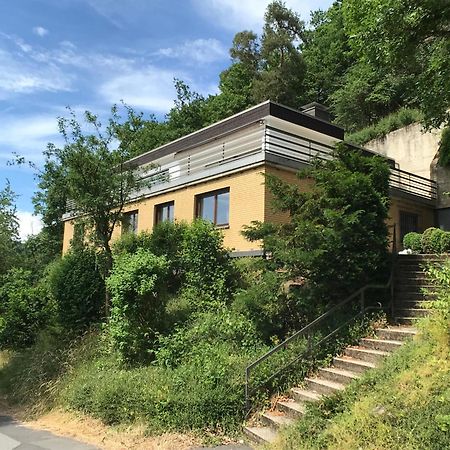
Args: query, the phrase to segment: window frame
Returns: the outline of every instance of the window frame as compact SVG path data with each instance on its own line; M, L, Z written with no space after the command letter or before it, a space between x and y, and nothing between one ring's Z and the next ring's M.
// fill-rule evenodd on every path
M121 233L122 235L128 233L130 233L137 234L138 230L139 210L140 209L135 209L137 210L128 211L123 213L122 222L122 229ZM134 218L134 221L129 219Z
M155 226L159 224L167 221L173 223L175 219L174 216L175 202L174 200L166 202L155 205L154 210L154 224ZM168 217L165 219L159 220L159 216L158 211L167 206L169 207L168 212ZM170 205L172 208L172 220L170 220Z
M229 214L230 216L230 188L226 187L218 190L211 191L196 195L196 203L195 208L196 218L200 218L204 220L210 220L202 218L203 206L202 201L206 198L214 197L214 217L212 223L217 227L224 228L229 227L230 219ZM227 217L228 221L225 223L217 223L218 209L218 196L222 194L228 194L228 210Z
M399 228L400 240L402 241L404 236L410 232L418 232L419 230L419 220L420 216L418 213L409 211L401 211L403 210L399 211ZM408 219L411 219L411 224L416 225L410 228L416 228L413 230L404 230L405 226L407 223Z

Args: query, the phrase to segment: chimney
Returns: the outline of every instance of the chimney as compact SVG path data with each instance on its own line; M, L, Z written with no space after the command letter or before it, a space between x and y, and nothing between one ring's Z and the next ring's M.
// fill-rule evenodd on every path
M313 102L308 104L301 107L301 111L306 114L313 116L327 122L331 122L331 116L328 110L328 107L316 102Z

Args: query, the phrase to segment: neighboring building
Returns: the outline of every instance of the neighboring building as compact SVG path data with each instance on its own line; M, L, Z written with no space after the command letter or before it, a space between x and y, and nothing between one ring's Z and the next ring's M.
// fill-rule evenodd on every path
M257 244L246 241L241 234L242 227L254 221L284 222L288 215L272 210L272 195L264 183L263 174L274 174L286 181L296 183L307 189L310 182L305 180L300 181L295 175L298 170L308 165L314 157L329 159L335 143L344 139L344 130L328 121L327 109L317 104L308 105L299 111L268 101L134 158L131 162L139 167L148 178L154 180L152 186L139 194L139 198L126 206L123 226L116 229L113 239L118 237L123 231L135 232L152 229L155 224L167 220L190 221L199 216L212 221L224 232L224 244L235 251L236 255L261 255L261 249ZM398 245L405 232L422 230L434 225L434 211L436 204L436 184L431 179L400 170L393 159L388 159L392 168L390 180L391 192L390 226L396 224ZM64 217L65 222L63 252L68 249L74 231L73 216L69 211Z

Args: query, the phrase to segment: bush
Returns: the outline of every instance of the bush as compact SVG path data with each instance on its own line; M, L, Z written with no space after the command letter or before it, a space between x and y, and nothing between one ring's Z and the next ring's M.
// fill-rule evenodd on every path
M430 227L423 232L421 240L423 254L424 253L428 254L433 253L438 253L440 252L440 248L436 249L435 246L438 239L436 238L436 234L440 235L441 230L437 229L433 227Z
M410 249L415 253L422 253L422 235L419 233L414 232L410 232L405 235L403 239L403 247L406 249Z
M169 271L169 264L165 256L157 256L141 248L133 254L124 254L115 258L113 270L107 281L107 287L111 294L111 313L108 328L113 348L117 350L121 356L121 360L128 363L149 361L153 358L154 346L157 336L164 324L164 314L166 302L167 282Z
M442 236L441 234L440 247L440 252L442 253L446 253L450 252L450 232L443 232Z
M160 364L172 368L189 361L193 358L198 358L214 351L214 347L226 343L227 347L233 352L238 353L243 349L250 349L257 348L259 343L256 336L256 331L252 321L240 314L232 312L224 308L218 311L209 311L199 314L193 323L180 328L170 335L166 337L161 337L159 342L160 348L157 353L157 359Z
M206 307L216 307L225 303L231 298L234 281L234 274L228 251L223 246L223 235L212 223L201 220L196 220L186 229L183 243L182 254L183 266L185 270L185 284L183 289L188 298L192 299L199 311Z
M402 108L395 112L381 119L377 123L350 134L346 135L346 141L359 145L363 145L372 140L382 138L391 132L411 124L421 121L422 117L418 110L406 108Z
M53 307L43 283L34 284L34 279L33 274L29 271L18 269L12 269L0 278L0 348L5 349L19 349L28 347L33 344L40 330L52 321L53 311Z
M68 332L81 333L94 323L98 323L103 316L102 311L105 298L105 286L96 261L96 255L95 250L76 246L62 258L51 265L48 274L48 282L49 290L56 304L58 323Z

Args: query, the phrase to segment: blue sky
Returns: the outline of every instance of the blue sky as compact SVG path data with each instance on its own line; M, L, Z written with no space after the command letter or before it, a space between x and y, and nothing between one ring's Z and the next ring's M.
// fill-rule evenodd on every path
M65 114L65 107L70 106L76 111L90 110L100 115L106 115L112 104L123 100L136 109L162 118L172 105L174 97L173 77L184 79L194 90L206 94L217 92L218 74L230 64L228 49L235 33L246 28L260 33L265 8L270 0L2 0L0 7L0 190L10 180L13 189L19 196L17 200L22 236L39 230L39 219L32 217L31 197L36 188L33 173L29 168L8 166L14 151L40 165L47 142L59 142L56 118ZM329 7L333 0L289 0L285 3L307 20L311 10Z

